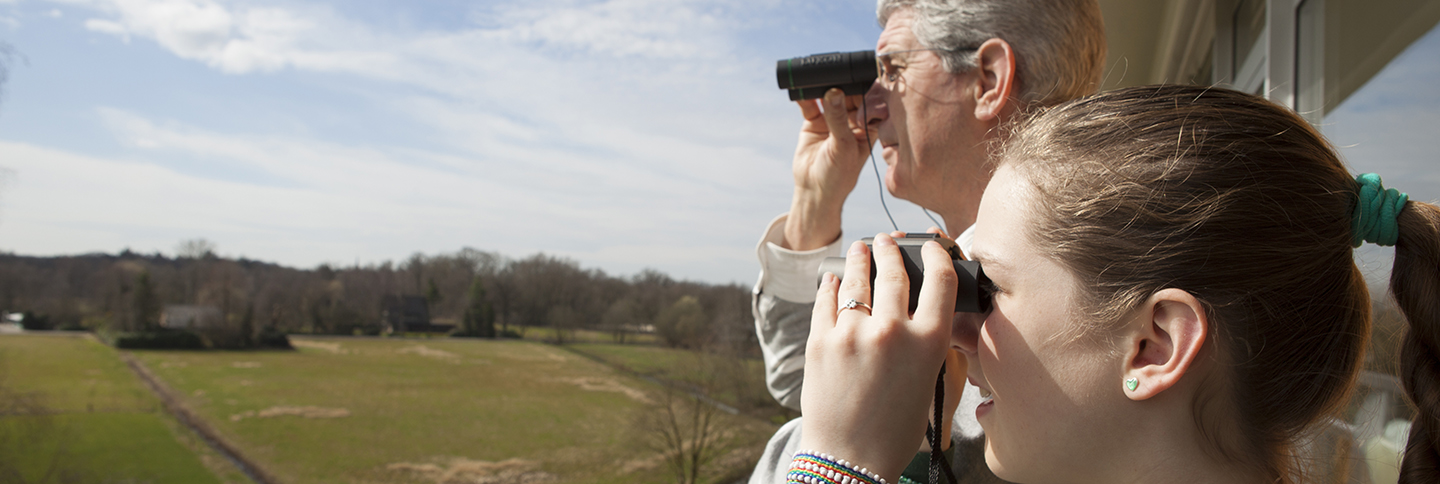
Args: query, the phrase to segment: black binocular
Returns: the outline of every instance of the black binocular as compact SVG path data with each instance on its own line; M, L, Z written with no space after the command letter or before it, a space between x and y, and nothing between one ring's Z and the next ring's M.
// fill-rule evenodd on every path
M909 279L909 311L914 312L918 306L918 302L924 271L924 264L921 253L921 248L926 241L934 240L940 244L950 256L958 279L955 307L955 312L988 313L992 306L992 286L989 280L984 274L979 262L964 260L957 244L953 241L934 234L908 234L904 237L894 239L900 249L906 273ZM831 257L824 260L819 268L818 277L828 272L843 278L845 267L845 257ZM870 268L870 278L872 293L877 272L872 253ZM873 237L862 239L865 244L873 249Z
M831 88L840 88L847 95L862 95L868 90L878 77L875 50L827 53L777 61L777 80L780 88L788 90L790 101L820 98Z

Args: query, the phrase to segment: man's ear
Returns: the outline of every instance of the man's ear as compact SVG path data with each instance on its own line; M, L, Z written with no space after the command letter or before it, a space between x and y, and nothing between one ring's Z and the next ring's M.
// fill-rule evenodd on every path
M1171 288L1162 290L1152 295L1136 314L1132 330L1125 338L1125 365L1123 376L1124 394L1133 400L1149 399L1174 386L1189 371L1200 352L1208 334L1208 322L1204 308L1200 301L1186 291Z
M979 88L976 93L976 105L975 118L984 121L998 120L1014 102L1012 95L1018 93L1019 83L1015 52L1007 41L997 38L992 38L981 44L976 54L976 59Z

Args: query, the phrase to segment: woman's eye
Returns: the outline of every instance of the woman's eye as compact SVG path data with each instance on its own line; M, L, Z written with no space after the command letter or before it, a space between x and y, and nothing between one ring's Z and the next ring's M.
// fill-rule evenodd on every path
M980 284L980 288L985 292L991 294L998 294L1003 292L1001 288L992 281L987 279Z

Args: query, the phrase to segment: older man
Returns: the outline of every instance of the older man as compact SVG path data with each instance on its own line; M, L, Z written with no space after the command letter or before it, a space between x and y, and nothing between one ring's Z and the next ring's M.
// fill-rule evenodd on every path
M1003 142L1005 124L1027 110L1050 105L1093 93L1098 87L1106 48L1101 17L1096 0L878 0L877 17L884 29L875 46L881 75L863 99L847 98L834 89L820 101L799 101L804 120L793 164L795 188L790 211L771 222L756 250L762 268L753 299L756 327L764 355L768 389L783 406L799 410L805 349L819 263L825 258L842 255L841 211L863 168L873 140L879 142L887 168L885 184L890 193L938 213L963 249L968 250L969 232L989 176L989 155L997 142ZM947 443L952 425L959 432L957 469L963 482L995 481L984 465L981 432L971 410L942 425ZM754 483L783 481L784 470L800 439L798 418L777 431L750 481ZM963 386L965 409L972 410L979 399L974 387L963 384L963 371L948 371L946 417L953 415ZM952 355L948 363L957 368L964 360Z

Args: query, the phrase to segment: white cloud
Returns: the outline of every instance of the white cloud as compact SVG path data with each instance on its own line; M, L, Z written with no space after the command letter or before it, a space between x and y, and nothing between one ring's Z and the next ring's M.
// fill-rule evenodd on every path
M665 59L707 57L723 22L708 12L703 3L671 0L612 0L567 8L537 7L533 5L502 10L499 22L506 27L492 31L499 37L509 40L540 43L550 48L573 49L584 52L623 56L635 56Z
M42 254L135 244L138 250L164 249L183 237L204 236L250 256L309 266L317 261L398 258L415 250L438 251L473 245L520 256L539 251L568 255L614 272L628 273L655 266L679 277L744 281L750 277L750 232L738 233L745 243L722 245L734 227L761 224L772 209L748 210L742 185L615 160L610 164L570 162L564 154L542 152L500 162L416 150L345 146L299 138L222 135L171 122L159 122L109 107L98 113L116 137L136 150L123 161L82 157L25 145L0 142L0 159L14 160L18 177L3 206L11 216L0 219L0 237L9 249ZM72 230L92 231L105 226L108 235L90 233L80 247L51 247L57 235ZM241 182L226 174L238 171L263 173L263 181ZM728 153L707 154L704 162L724 166ZM275 247L277 238L289 240L286 251ZM102 204L82 203L99 196L109 200ZM517 237L513 234L554 234L550 237Z
M84 24L87 30L114 35L121 37L124 42L129 43L130 39L129 34L129 30L124 26L117 22L99 19L87 19Z
M290 9L270 7L229 7L213 0L92 0L81 4L108 15L108 18L91 18L84 23L87 29L128 39L132 36L149 39L181 58L199 61L227 73L238 74L273 71L292 66L328 70L365 63L368 56L338 47L332 50L317 50L308 45L320 41L343 45L345 39L334 37L335 29L319 30L316 19L331 21L321 9L303 15ZM312 38L316 33L326 36L319 39Z
M223 72L237 74L272 71L288 67L304 69L354 71L387 77L379 72L394 67L395 56L402 54L426 63L436 61L446 64L446 53L426 52L425 45L464 43L463 60L450 55L448 60L465 62L496 57L487 53L499 48L532 50L565 57L592 55L695 61L725 54L727 25L713 13L719 10L718 4L675 0L610 0L582 5L562 6L520 3L495 7L484 21L501 27L477 28L459 32L421 34L403 38L391 38L317 7L263 7L213 0L61 0L81 4L106 15L86 22L87 28L102 33L151 39L181 58L200 61Z
M206 236L248 255L290 263L399 257L415 250L450 250L466 245L520 254L543 250L601 263L609 270L630 271L653 265L680 277L745 281L753 277L753 237L769 218L789 205L789 160L799 116L766 74L774 59L741 56L735 17L717 14L715 9L739 7L690 1L620 0L562 4L517 3L492 9L487 20L459 30L383 32L316 7L263 5L219 0L65 0L93 12L86 26L93 31L154 43L175 55L232 74L294 70L347 75L380 82L356 83L359 95L401 115L384 123L417 124L443 141L426 146L361 146L309 138L226 134L115 109L100 109L100 119L147 168L165 171L166 183L193 186L229 183L208 193L234 192L234 197L184 199L222 222L219 234L182 234L135 218L93 219L92 224L136 224L122 235L138 240L161 233L157 248L167 248L182 237ZM287 252L265 250L258 237L311 240L337 255L318 256L310 245ZM564 233L561 237L516 241L499 234ZM856 198L872 205L846 214L878 215L872 194ZM232 175L247 173L253 190ZM97 185L82 193L113 193Z

